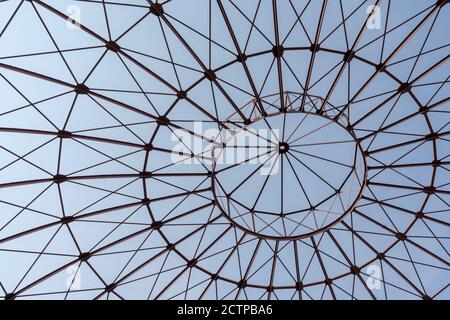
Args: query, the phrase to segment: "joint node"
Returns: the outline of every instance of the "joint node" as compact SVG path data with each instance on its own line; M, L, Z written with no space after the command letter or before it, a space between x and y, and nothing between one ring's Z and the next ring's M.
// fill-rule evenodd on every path
M426 187L423 189L425 193L430 194L431 194L435 193L436 189L434 186L429 186L427 187Z
M402 94L409 92L410 92L411 88L411 84L407 83L402 83L404 84L401 84L398 90L399 93Z
M429 108L424 106L422 106L419 108L419 112L422 114L427 114L429 110Z
M187 98L187 92L182 90L181 89L178 93L177 91L177 97L182 100Z
M198 261L196 260L198 259L193 259L187 262L187 267L192 268L196 265Z
M440 7L442 7L449 3L450 1L448 0L437 0L436 5Z
M215 81L217 77L216 76L215 72L213 70L209 69L204 72L204 76L210 81Z
M405 241L407 238L406 234L400 233L401 232L397 233L396 233L395 237L399 240L401 241Z
M439 160L435 160L432 162L432 166L434 167L438 167L443 163Z
M158 125L164 126L168 126L170 124L170 120L166 117L165 116L162 116L158 117L156 121Z
M433 133L426 135L425 138L427 141L433 140L437 138L438 138L438 133Z
M386 65L382 63L379 64L375 67L378 72L382 72L386 71Z
M144 147L144 150L147 151L152 151L154 147L150 142L148 145L147 143Z
M350 62L355 56L355 52L351 50L348 50L344 55L343 60L346 62Z
M75 219L75 217L71 216L66 216L62 218L61 217L60 223L61 221L61 224L65 225L70 223L74 221Z
M319 51L320 49L320 45L318 44L312 44L310 47L310 51L314 53Z
M239 281L237 285L239 289L240 287L241 289L246 287L247 285L247 281L243 279Z
M163 222L161 221L154 221L151 225L151 226L154 230L158 230L163 226Z
M217 274L212 274L211 276L211 280L215 281L219 279L219 275Z
M139 173L139 178L146 179L146 178L150 178L152 175L152 173L147 171L144 171Z
M236 57L237 61L241 63L245 62L246 61L248 57L243 53L239 54Z
M53 178L54 183L61 184L59 183L63 183L67 181L67 176L59 174L58 174L53 177Z
M415 215L417 219L423 219L425 216L424 212L417 212L419 213L415 213L417 214Z
M117 53L118 52L122 49L121 48L117 43L113 41L110 41L106 43L106 47L107 49Z
M111 292L117 288L117 284L111 284L107 286L106 285L105 290L107 292Z
M360 273L361 271L361 269L355 265L353 265L350 269L351 273L354 275L356 275Z
M150 14L151 13L157 16L162 16L164 14L164 10L162 4L158 3L153 3L155 4L151 4L150 10Z
M77 84L74 89L77 94L88 94L90 91L89 87L88 87L84 84Z
M72 133L68 131L64 130L60 130L57 135L58 137L64 139L68 139L72 137Z
M10 301L15 299L15 294L11 293L6 293L8 294L5 294L4 298L6 301Z
M273 55L277 58L281 58L283 55L285 50L283 46L281 45L277 45L279 46L274 46L272 49L272 51Z
M85 262L89 260L92 256L92 254L88 252L84 253L81 253L79 256L79 260L83 262Z

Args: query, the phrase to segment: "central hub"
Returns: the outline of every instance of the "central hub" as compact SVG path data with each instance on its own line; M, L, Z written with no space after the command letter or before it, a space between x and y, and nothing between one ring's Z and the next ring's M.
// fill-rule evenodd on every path
M347 129L346 125L326 116L311 112L292 111L274 113L254 119L246 126L237 128L234 134L223 143L213 165L212 187L216 202L223 214L232 224L248 233L262 238L285 240L304 238L330 229L352 211L361 196L366 183L367 170L363 151L353 132Z
M288 152L289 150L289 144L285 142L280 142L278 145L278 150L279 154L284 154Z

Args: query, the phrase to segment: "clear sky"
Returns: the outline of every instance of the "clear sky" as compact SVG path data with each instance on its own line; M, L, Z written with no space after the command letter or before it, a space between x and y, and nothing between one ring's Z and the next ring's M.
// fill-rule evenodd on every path
M436 1L382 0L368 27L365 23L375 1L237 0L171 0L163 2L159 17L145 0L113 0L97 1L51 0L34 1L10 0L0 2L0 298L12 293L19 298L74 299L110 298L163 299L299 299L414 299L428 296L448 300L449 266L450 151L449 130L449 6L436 7ZM245 179L259 164L241 164L214 181L209 172L217 169L209 161L175 164L171 150L180 144L179 129L187 130L186 140L202 142L210 154L209 138L222 142L226 129L242 130L248 118L252 129L278 129L287 139L272 138L278 171L268 178L258 172ZM217 186L219 182L231 190L242 182L242 188L228 204ZM266 214L278 211L307 210L288 217ZM280 156L275 149L285 140L290 144L289 151ZM278 113L283 107L290 113L264 118L262 109L271 116ZM256 215L248 210L259 196ZM206 135L208 129L220 130L214 138ZM191 159L192 146L188 143L183 150ZM67 20L68 16L80 22L80 27ZM369 276L381 277L379 285ZM203 132L194 131L201 121Z

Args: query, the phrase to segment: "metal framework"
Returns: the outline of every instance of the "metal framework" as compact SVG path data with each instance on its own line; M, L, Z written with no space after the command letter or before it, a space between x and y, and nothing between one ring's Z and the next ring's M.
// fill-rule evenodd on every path
M449 299L450 128L449 87L448 0L418 1L416 7L403 0L349 1L240 0L94 1L9 0L0 2L0 295L4 299L443 299ZM229 149L256 149L256 158L269 156L263 164L251 166L249 157L238 163L221 165L210 153ZM223 137L233 131L233 137L257 129L281 129L281 134L266 140L266 145L230 144ZM271 158L280 169L273 175L258 175L258 170ZM208 144L211 148L197 152L180 135ZM195 130L198 121L207 129L218 129L216 138ZM80 22L66 11L69 5L80 7ZM382 24L373 30L367 26L379 13ZM185 147L175 151L173 138Z

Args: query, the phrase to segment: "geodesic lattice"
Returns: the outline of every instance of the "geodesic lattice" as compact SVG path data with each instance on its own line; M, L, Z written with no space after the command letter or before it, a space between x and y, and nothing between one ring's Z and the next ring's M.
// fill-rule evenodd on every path
M448 1L368 0L343 1L245 0L145 1L8 0L0 4L0 297L11 299L367 299L449 299L449 203L450 199L449 150L449 86ZM254 151L244 154L244 162L219 163L216 157L228 149ZM258 144L224 139L230 131L233 137L256 132ZM259 164L250 163L250 157L267 159L269 174L261 175ZM198 150L192 146L199 141L208 147ZM270 137L259 137L260 129L268 130Z

